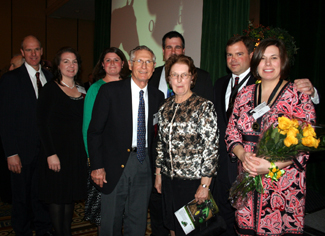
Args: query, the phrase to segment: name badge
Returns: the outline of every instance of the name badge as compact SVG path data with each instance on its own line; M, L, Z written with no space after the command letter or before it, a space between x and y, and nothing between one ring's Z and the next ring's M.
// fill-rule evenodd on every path
M158 112L154 114L153 117L153 125L159 124L158 123Z
M256 120L262 116L267 112L271 109L270 108L266 103L267 102L264 102L260 104L255 108L249 112L249 115L252 115L255 120Z

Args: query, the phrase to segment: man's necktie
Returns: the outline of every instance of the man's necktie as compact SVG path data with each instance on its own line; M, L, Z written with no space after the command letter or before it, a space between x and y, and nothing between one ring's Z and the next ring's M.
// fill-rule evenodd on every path
M144 159L145 159L145 136L146 132L145 123L145 107L143 95L143 90L141 90L139 96L138 118L137 131L137 157L140 163L142 164Z
M233 87L232 88L231 93L229 99L228 108L226 113L228 118L229 119L232 113L235 99L238 91L237 89L235 93L234 92L235 88L238 86L239 78L240 77L236 77L235 79L235 83Z
M42 86L42 84L40 80L40 73L38 72L36 72L36 77L38 90L38 94L39 96Z

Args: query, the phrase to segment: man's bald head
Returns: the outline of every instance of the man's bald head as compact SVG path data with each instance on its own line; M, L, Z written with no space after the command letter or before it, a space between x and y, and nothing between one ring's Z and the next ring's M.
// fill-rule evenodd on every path
M22 55L18 54L19 55L16 55L11 59L10 64L9 71L13 70L20 67L25 61L25 60Z

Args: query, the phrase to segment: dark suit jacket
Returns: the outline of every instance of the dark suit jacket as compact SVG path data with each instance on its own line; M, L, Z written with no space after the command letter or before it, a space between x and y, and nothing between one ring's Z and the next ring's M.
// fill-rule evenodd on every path
M232 74L228 74L228 75L218 79L215 83L214 88L214 101L215 107L217 114L219 134L220 134L219 145L219 168L217 178L228 178L231 184L235 181L237 174L237 162L233 163L230 159L229 154L228 156L226 145L224 139L226 130L228 123L228 119L226 114L225 103L225 99L227 87ZM250 85L255 83L256 79L251 75L247 82L246 86Z
M18 154L21 159L22 165L31 163L38 154L40 143L36 121L36 114L37 98L27 70L24 63L22 66L12 71L10 71L3 75L0 82L0 132L6 157ZM42 70L47 80L51 79L52 75L46 70Z
M197 80L195 86L192 90L194 92L198 95L207 99L211 101L213 101L213 88L212 81L208 72L203 70L199 68L195 68L197 69ZM155 70L150 80L149 79L149 84L157 88L159 88L159 84L161 76L162 71L164 66L160 66L160 67L155 68Z
M131 77L124 80L105 84L100 89L95 102L92 114L92 118L88 130L88 145L91 167L92 170L105 168L107 182L101 190L103 193L108 194L112 192L121 176L130 154L129 150L132 144L132 108L131 85ZM155 129L153 125L153 116L158 110L164 99L163 93L157 89L149 85L148 88L148 94L149 110L147 127L148 129L148 145L149 157L152 158L152 152L153 146L152 142L155 135Z

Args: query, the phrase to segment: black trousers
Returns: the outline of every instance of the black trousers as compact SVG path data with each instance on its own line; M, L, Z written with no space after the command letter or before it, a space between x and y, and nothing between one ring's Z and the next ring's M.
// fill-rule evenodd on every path
M227 226L227 228L226 232L221 235L224 236L236 236L237 234L234 227L235 225L235 211L236 209L232 207L229 200L228 199L229 195L229 191L232 185L229 181L229 180L228 176L224 177L223 178L221 175L216 177L215 188L213 192L212 192L217 204L219 208L219 213L225 221Z
M156 189L153 186L152 192L150 198L149 206L150 210L150 216L152 233L151 236L167 236L169 235L169 231L164 225L163 218L162 199L162 195L158 193Z
M185 236L184 232L174 213L186 204L193 200L195 198L195 194L201 182L201 179L190 180L186 180L175 178L171 179L163 174L162 177L162 189L163 207L163 211L164 225L169 229L175 231L176 236ZM198 232L192 231L189 235L194 235Z
M1 141L1 137L0 139L0 197L2 202L9 203L11 204L12 203L11 184L11 175L9 170L8 169L7 161L5 155Z
M16 234L20 236L32 236L31 221L33 223L37 236L44 235L47 231L51 231L52 227L47 205L39 201L38 196L38 167L37 158L30 164L24 164L21 170L20 174L11 173L12 195L12 226Z

